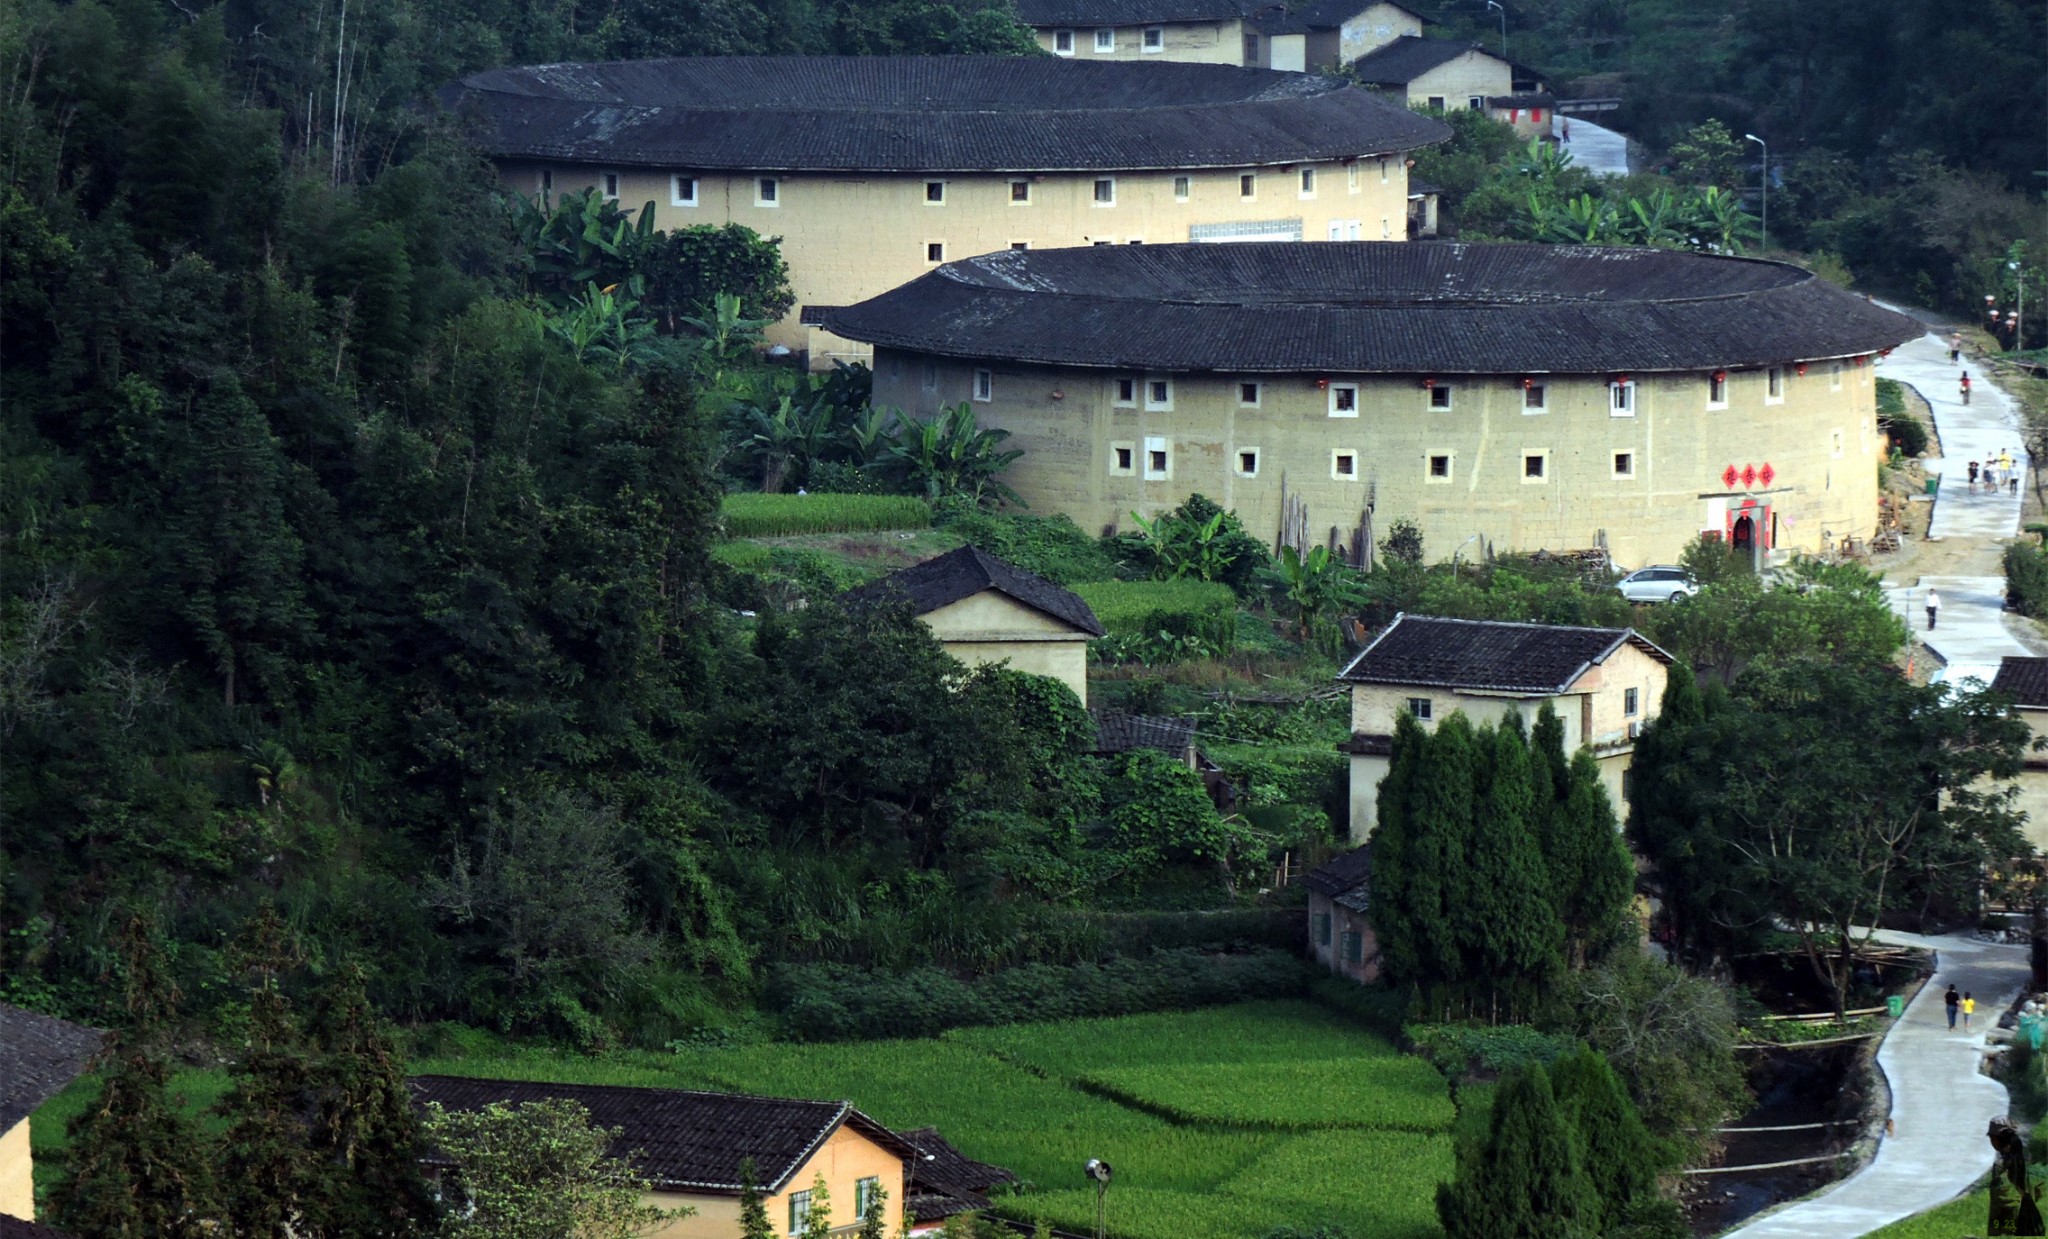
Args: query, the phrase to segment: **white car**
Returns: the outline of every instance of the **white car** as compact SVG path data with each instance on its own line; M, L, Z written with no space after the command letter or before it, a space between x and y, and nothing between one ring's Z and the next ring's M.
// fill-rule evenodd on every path
M1666 565L1647 567L1628 574L1617 583L1617 589L1628 601L1642 603L1668 602L1697 593L1699 586L1682 567Z

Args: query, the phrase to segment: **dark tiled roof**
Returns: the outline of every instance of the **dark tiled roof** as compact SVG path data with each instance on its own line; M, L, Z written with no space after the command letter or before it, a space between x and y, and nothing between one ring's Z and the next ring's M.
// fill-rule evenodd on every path
M1099 753L1119 753L1141 748L1161 750L1180 758L1193 743L1197 727L1193 718L1136 715L1113 710L1091 710L1096 726L1095 751Z
M1403 35L1355 60L1352 66L1359 80L1374 85L1385 86L1404 85L1468 52L1477 51L1498 60L1476 44L1462 41Z
M800 325L815 326L822 325L829 314L845 308L843 306L815 304L805 304L800 307L799 316Z
M2001 662L1989 689L2010 696L2019 706L2048 708L2048 658L2007 656Z
M894 1133L916 1151L907 1163L906 1204L916 1222L936 1221L958 1213L989 1208L988 1193L998 1185L1017 1182L1017 1176L1006 1169L969 1159L940 1135L937 1129L927 1127Z
M1630 643L1667 665L1673 661L1667 653L1632 630L1411 616L1404 613L1367 646L1337 678L1347 682L1422 686L1546 695L1563 691L1590 666L1603 661L1624 643Z
M563 1097L585 1106L594 1125L622 1129L614 1147L618 1154L637 1152L636 1169L656 1186L716 1193L738 1193L743 1159L753 1158L763 1193L780 1191L820 1146L844 1124L900 1156L910 1157L914 1150L906 1142L844 1101L815 1101L684 1090L530 1082L424 1075L409 1080L416 1104L435 1102L451 1110L479 1110L493 1103L520 1104Z
M476 74L440 92L443 104L471 115L479 143L496 157L694 169L772 171L1049 171L1262 166L1406 151L1446 139L1449 128L1368 91L1316 75L1212 65L1074 61L1047 57L712 57L508 68Z
M50 1227L4 1214L0 1214L0 1239L73 1239L69 1234Z
M5 1132L54 1096L80 1074L100 1047L104 1034L69 1022L0 1002L0 1132Z
M955 262L826 318L834 333L874 344L940 355L1061 365L1168 371L1508 374L1707 370L1870 353L1919 336L1920 325L1787 264L1657 249L1526 244L1258 243L1170 244L1003 251Z
M1371 871L1371 849L1369 844L1338 855L1312 870L1303 879L1304 884L1313 892L1334 898L1344 895L1368 884Z
M1085 600L1042 577L994 557L973 546L965 546L896 572L846 594L847 601L855 606L896 599L907 603L919 616L992 589L1097 638L1106 632Z
M1410 175L1408 187L1410 197L1443 193L1441 188L1435 184L1414 176Z

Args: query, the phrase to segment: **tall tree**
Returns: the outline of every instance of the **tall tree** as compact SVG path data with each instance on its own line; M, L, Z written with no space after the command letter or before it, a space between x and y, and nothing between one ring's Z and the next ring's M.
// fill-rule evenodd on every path
M303 1212L315 1192L316 1164L307 1140L313 1068L310 1045L291 1004L280 988L281 979L297 965L296 948L275 908L266 902L246 927L232 952L250 978L248 1039L230 1069L231 1086L213 1109L227 1122L220 1144L220 1201L227 1226L241 1239L285 1239L301 1232Z
M1476 733L1475 748L1484 751L1482 794L1471 822L1466 853L1456 871L1461 877L1456 912L1464 955L1464 971L1475 990L1483 990L1488 1018L1527 1012L1546 979L1558 972L1563 934L1550 891L1539 841L1529 747L1517 716L1510 716L1496 727ZM1509 1010L1499 1010L1504 997Z
M357 964L343 964L325 989L311 1030L318 1056L314 1072L310 1148L320 1163L321 1181L301 1233L340 1239L351 1236L402 1237L430 1230L438 1208L419 1170L419 1121L405 1082L405 1064L387 1026L370 1007L364 970Z
M1582 1169L1578 1135L1559 1107L1549 1078L1541 1066L1530 1065L1507 1076L1494 1098L1489 1128L1483 1136L1470 1137L1458 1151L1455 1180L1438 1188L1438 1215L1450 1239L1592 1239L1599 1234L1600 1204Z
M1549 1073L1560 1110L1579 1138L1582 1172L1590 1182L1599 1207L1597 1230L1603 1234L1619 1230L1632 1214L1656 1196L1658 1175L1669 1167L1669 1149L1653 1140L1625 1089L1601 1052L1583 1046L1551 1063Z
M1634 888L1634 866L1596 760L1590 751L1582 748L1571 760L1569 793L1555 810L1551 852L1547 859L1553 894L1560 912L1571 965L1581 967L1623 935Z

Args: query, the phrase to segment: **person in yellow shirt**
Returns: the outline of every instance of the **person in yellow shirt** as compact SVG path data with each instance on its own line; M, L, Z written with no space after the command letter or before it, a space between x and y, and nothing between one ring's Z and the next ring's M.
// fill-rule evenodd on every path
M1969 1031L1976 1004L1973 997L1969 992L1965 992L1961 1001L1962 1018L1964 1030Z

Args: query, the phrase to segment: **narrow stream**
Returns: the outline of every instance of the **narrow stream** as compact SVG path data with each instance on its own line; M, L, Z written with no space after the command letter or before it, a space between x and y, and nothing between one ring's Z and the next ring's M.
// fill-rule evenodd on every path
M1720 1165L1734 1167L1783 1162L1841 1152L1855 1142L1869 1081L1856 1067L1866 1043L1855 1042L1807 1048L1743 1052L1756 1104L1730 1125L1737 1128L1787 1127L1837 1120L1851 1120L1835 1126L1788 1131L1724 1132L1725 1152ZM1801 1197L1840 1177L1839 1164L1830 1162L1750 1172L1690 1176L1683 1197L1695 1235L1714 1235L1779 1202Z

